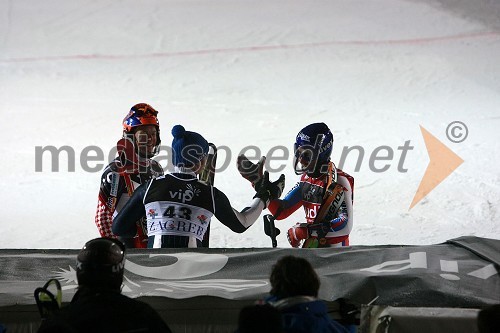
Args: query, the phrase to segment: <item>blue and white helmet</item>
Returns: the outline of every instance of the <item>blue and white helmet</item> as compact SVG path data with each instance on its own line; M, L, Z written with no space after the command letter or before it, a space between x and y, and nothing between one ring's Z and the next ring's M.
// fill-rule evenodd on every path
M125 117L122 122L123 128L123 138L131 137L134 143L136 149L138 144L135 142L135 138L133 136L136 130L142 126L148 125L152 125L156 127L156 144L152 151L152 155L156 155L159 151L161 143L160 132L160 125L158 119L158 112L151 105L144 103L138 103L133 106Z
M294 163L295 171L298 174L305 172L312 174L316 173L321 166L329 162L333 147L333 134L325 123L314 123L305 127L297 134L294 146L295 159Z

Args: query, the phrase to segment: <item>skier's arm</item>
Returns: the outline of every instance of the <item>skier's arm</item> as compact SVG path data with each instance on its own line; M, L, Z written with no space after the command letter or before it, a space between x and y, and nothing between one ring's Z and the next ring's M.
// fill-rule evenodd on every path
M116 204L122 194L124 185L122 178L111 169L112 163L105 170L102 175L98 198L98 201L95 218L95 223L101 236L104 237L117 238L112 232L112 218ZM114 196L112 193L112 187L116 189Z
M283 219L289 216L301 206L300 181L292 189L283 200L276 199L269 202L267 207L274 216L278 219ZM242 176L244 178L251 182L252 186L257 189L264 175L263 169L266 158L264 155L255 165L244 155L240 155L237 159L237 166L238 170Z
M102 238L103 237L107 237L116 238L113 234L111 230L112 224L112 213L110 207L109 207L106 199L100 193L98 198L98 202L97 207L95 218L95 223Z
M215 216L220 222L228 227L233 231L237 233L242 233L257 220L265 206L264 202L258 198L254 199L250 206L245 208L240 212L232 208L228 198L223 192L214 187L214 194Z
M226 195L216 188L213 188L214 206L214 213L215 217L234 232L241 233L251 226L257 219L262 211L269 204L270 200L274 200L279 198L285 185L285 176L283 173L276 181L272 182L269 179L269 174L266 170L256 186L255 185L256 190L255 199L249 207L247 207L240 212L233 209Z
M126 237L134 237L137 231L136 222L145 215L145 211L143 201L149 182L146 182L138 187L134 192L132 196L118 214L113 220L112 230L114 234L119 236Z
M278 213L275 219L281 220L286 218L296 211L302 204L302 199L300 183L299 181L287 194L284 199L272 200L269 205L268 210L274 215Z
M343 201L339 209L339 212L337 213L337 217L331 220L330 223L330 230L328 231L338 231L344 228L347 224L349 220L349 218L346 203L347 202Z
M331 217L317 223L313 224L309 224L307 227L302 224L298 223L294 226L288 230L287 236L288 240L292 247L299 247L302 241L310 237L311 232L315 230L321 230L325 233L328 233L329 237L345 236L345 231L343 230L348 224L349 220L349 216L347 206L345 200L343 200L339 207L337 212L333 218ZM344 233L339 235L338 232Z

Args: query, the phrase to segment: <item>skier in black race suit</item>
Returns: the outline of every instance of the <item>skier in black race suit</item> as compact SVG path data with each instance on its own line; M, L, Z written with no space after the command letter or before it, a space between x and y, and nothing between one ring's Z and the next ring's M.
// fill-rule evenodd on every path
M255 222L271 200L279 199L285 183L285 176L281 175L279 179L271 183L267 172L256 186L256 193L253 200L249 206L240 211L233 209L226 195L217 188L199 181L197 176L203 169L206 162L209 148L208 142L199 133L187 131L180 125L175 125L172 130L173 139L172 146L174 172L154 179L140 186L114 220L112 229L114 234L124 237L132 237L135 232L135 221L145 215L147 215L148 248L172 248L201 247L204 235L213 216L236 233L243 233Z

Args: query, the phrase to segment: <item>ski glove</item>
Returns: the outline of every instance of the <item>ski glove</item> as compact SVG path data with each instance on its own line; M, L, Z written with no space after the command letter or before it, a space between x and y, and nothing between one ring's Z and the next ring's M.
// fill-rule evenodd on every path
M273 182L270 182L269 177L269 172L265 171L262 178L254 185L256 192L254 198L258 198L262 200L265 204L265 208L267 208L270 201L278 199L281 195L283 191L285 184L285 175L282 173L279 179Z
M261 180L263 176L263 170L264 164L266 157L264 156L255 164L250 161L245 155L240 155L237 159L237 167L242 177L246 179L251 182L253 187L255 187L255 184Z
M122 175L125 174L135 174L145 172L148 168L150 164L150 161L146 159L144 160L139 159L133 140L128 137L118 140L117 145L118 161L115 162L112 170Z
M288 230L287 237L289 242L292 247L296 248L300 247L302 241L310 237L309 232L307 227L300 223L297 223L297 224Z

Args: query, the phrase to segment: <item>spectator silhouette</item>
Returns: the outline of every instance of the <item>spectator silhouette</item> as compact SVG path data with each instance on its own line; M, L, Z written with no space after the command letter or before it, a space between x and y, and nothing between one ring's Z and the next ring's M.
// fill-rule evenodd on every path
M79 287L70 304L60 309L51 317L42 322L39 333L52 332L76 333L85 332L138 332L171 333L170 329L152 307L145 303L132 299L121 294L125 260L125 247L120 241L109 238L98 238L87 242L78 255L76 272Z
M258 305L245 306L240 312L238 322L238 330L234 333L284 333L283 329L281 313L274 307L268 304L256 304Z
M267 300L282 313L284 332L289 333L304 333L308 332L323 333L348 333L347 329L329 316L325 302L317 298L320 285L320 281L316 273L311 265L306 259L292 256L285 256L277 261L273 268L270 277L271 289L270 293L271 297Z
M481 310L478 314L478 320L477 318L478 328L480 333L487 333L500 332L500 303Z

